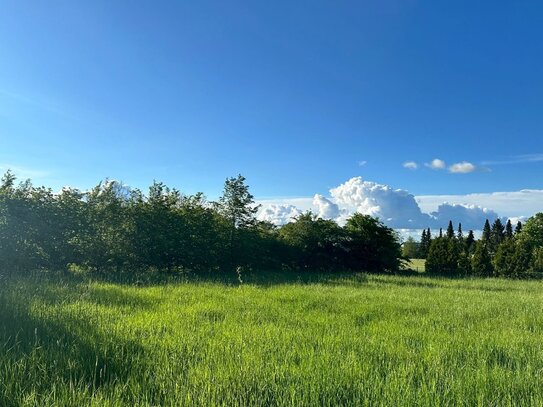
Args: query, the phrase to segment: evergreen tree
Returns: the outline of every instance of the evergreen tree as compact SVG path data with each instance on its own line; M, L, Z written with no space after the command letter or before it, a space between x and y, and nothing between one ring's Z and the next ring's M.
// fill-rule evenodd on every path
M458 270L458 255L457 246L455 241L444 237L438 237L431 242L426 263L426 270L428 273L443 274L455 274Z
M495 254L498 247L505 237L503 224L499 218L497 218L492 225L490 234L489 251L492 257Z
M463 241L464 240L462 228L462 224L460 222L458 226L457 238L459 241Z
M513 276L520 277L524 275L531 270L532 265L533 253L531 245L525 240L519 239L516 243L515 248L515 252L513 258Z
M509 218L506 224L505 231L505 238L507 238L509 239L513 237L513 230L512 226L511 221Z
M419 248L419 254L420 258L425 258L427 253L427 238L426 229L423 229L423 231L421 237Z
M483 229L481 239L484 243L485 245L489 243L490 242L491 234L491 230L489 221L486 219Z
M440 228L439 233L439 238L442 238L443 237L443 233L442 228Z
M465 245L467 253L471 254L474 251L475 239L473 231L474 230L470 230L467 237L465 241Z
M498 247L495 255L493 259L494 270L496 275L505 276L511 276L515 274L514 258L516 250L516 245L513 239L508 238L503 241Z
M518 221L516 225L515 230L514 232L515 236L519 234L522 230L522 228L523 226L521 221Z
M451 220L450 219L448 226L446 234L446 237L449 239L454 239L455 236L453 224Z
M490 256L486 245L484 241L481 240L476 243L474 252L473 256L471 260L472 272L477 275L484 276L490 276L493 274L493 270Z
M471 267L471 263L469 254L464 251L463 251L459 253L458 258L458 270L459 274L464 275L470 275L472 272Z

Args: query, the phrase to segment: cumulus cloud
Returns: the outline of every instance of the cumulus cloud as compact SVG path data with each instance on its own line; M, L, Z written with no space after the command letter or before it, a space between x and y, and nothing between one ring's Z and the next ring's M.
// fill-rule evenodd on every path
M257 220L266 221L272 223L276 225L282 225L288 223L292 221L297 217L302 214L302 211L295 206L289 204L285 205L279 204L268 204L260 210L257 216Z
M442 225L446 224L451 220L462 223L464 229L481 229L486 219L492 221L500 217L493 210L472 204L454 204L444 203L438 206L437 211L431 213L431 215L435 220L437 225ZM505 217L500 220L506 221Z
M477 168L475 165L469 162L465 161L457 163L456 163L450 166L449 168L449 172L454 173L470 173L476 170Z
M418 164L416 162L412 161L408 161L403 164L403 167L412 170L416 170L418 168Z
M315 208L315 212L317 216L326 219L334 219L339 218L341 213L338 205L334 203L330 200L319 194L316 194L313 199L313 205Z
M337 187L330 190L330 194L335 202L351 214L356 212L380 218L384 222L388 225L395 228L403 228L418 227L414 225L427 224L430 220L429 215L422 213L413 195L404 190L398 189L394 189L389 186L375 183L376 182L365 181L360 177L355 177L342 184Z
M443 160L436 158L429 163L424 164L429 168L437 170L441 170L446 168L446 164Z
M499 217L504 221L517 215L509 213L498 215L499 211L488 209L492 203L491 194L448 196L416 197L407 191L365 180L360 177L355 177L330 190L330 197L318 194L311 198L282 199L274 203L269 200L260 202L265 204L259 214L259 219L281 224L289 222L305 210L310 210L321 218L332 219L342 224L354 213L360 213L377 217L388 226L397 229L420 229L429 227L435 229L447 226L450 219L456 224L461 222L465 230L472 229L476 230L481 228L487 218L491 221ZM530 199L527 192L514 193L516 202L520 202L524 199L531 204L529 213L519 215L531 215L539 210L543 210L543 200L538 198L543 197L543 191L529 191ZM513 197L508 200L509 206L513 201ZM479 203L477 198L481 198Z

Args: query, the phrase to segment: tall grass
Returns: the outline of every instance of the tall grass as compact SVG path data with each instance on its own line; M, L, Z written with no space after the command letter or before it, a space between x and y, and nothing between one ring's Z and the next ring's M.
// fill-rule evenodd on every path
M41 277L0 280L0 406L26 406L217 405L233 406L306 405L543 405L543 283L539 281L484 280L449 280L440 278L360 275L355 276L307 275L287 276L277 274L272 281L246 275L243 286L203 278L139 285Z

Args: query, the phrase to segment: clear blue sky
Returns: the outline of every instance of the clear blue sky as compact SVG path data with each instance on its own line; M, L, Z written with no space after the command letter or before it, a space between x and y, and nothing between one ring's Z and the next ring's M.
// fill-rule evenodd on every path
M340 2L297 1L227 2L60 1L44 2L3 1L0 24L0 165L14 167L50 186L72 185L85 188L107 176L142 188L156 178L188 192L203 191L212 197L219 193L226 175L245 174L256 196L304 196L325 191L356 175L418 194L458 194L543 187L543 2L452 2L387 0ZM469 174L455 174L423 166L436 157L450 164L467 161L477 168ZM401 164L415 160L420 169L408 171Z

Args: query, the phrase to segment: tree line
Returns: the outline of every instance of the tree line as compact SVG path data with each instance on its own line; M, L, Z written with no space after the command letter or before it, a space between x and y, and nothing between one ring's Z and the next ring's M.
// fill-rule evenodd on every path
M519 221L514 228L510 220L504 224L500 219L496 219L491 225L488 218L485 222L480 239L475 239L472 229L465 236L460 223L455 231L451 221L445 233L441 230L437 236L433 237L430 229L423 230L419 243L410 238L403 246L404 256L426 258L426 272L450 275L468 275L514 277L522 277L530 274L543 272L543 213L538 213L527 220L524 225Z
M40 269L59 270L75 269L90 272L124 272L133 270L188 271L232 271L245 269L268 270L286 269L303 270L397 271L404 260L397 234L378 220L369 216L354 214L342 227L333 221L318 218L309 211L282 228L256 219L257 207L242 175L226 179L222 196L215 202L209 202L202 193L186 195L159 182L154 182L145 193L137 189L131 189L116 181L103 181L87 192L67 187L55 194L50 188L34 186L30 180L19 183L9 170L0 181L0 271L11 273Z

